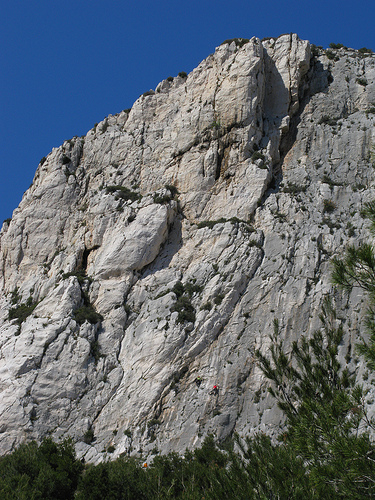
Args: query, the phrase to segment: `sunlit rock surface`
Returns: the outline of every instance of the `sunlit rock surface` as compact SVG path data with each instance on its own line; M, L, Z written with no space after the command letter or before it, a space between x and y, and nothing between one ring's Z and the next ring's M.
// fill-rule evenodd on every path
M223 440L234 432L244 435L259 430L276 434L283 421L253 356L257 347L267 352L274 319L278 319L285 345L318 327L322 297L331 292L329 258L344 251L345 245L368 238L368 226L359 214L364 203L375 198L374 182L375 56L344 48L325 53L293 34L265 40L235 41L221 45L191 73L166 80L134 102L133 107L99 123L84 137L74 138L55 149L39 164L33 183L9 222L2 226L0 245L0 453L6 453L26 439L73 437L79 455L93 462L123 454L177 451L200 444L208 432ZM340 355L349 360L360 329L364 298L356 290L348 300L334 292L335 304L346 321L347 334ZM210 393L214 384L219 386L218 396ZM203 378L199 388L195 382L196 376Z

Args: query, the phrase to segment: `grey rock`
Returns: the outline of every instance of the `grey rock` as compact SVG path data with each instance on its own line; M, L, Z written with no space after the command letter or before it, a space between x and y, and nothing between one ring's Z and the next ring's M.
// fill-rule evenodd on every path
M372 153L374 141L375 55L364 56L351 49L335 50L335 60L328 59L324 51L312 57L310 45L293 34L261 41L254 37L246 45L223 44L187 76L164 81L136 101L131 110L108 116L83 138L73 138L51 152L36 171L34 182L0 233L0 453L8 452L26 439L73 437L79 455L94 463L107 458L108 445L116 447L111 459L122 453L148 454L156 447L163 452L198 446L209 432L222 440L234 431L244 435L261 430L275 435L283 425L282 414L266 391L267 383L255 361L255 349L267 352L274 319L278 319L285 345L319 327L319 312L324 295L331 294L339 311L350 319L340 357L346 358L363 328L364 296L356 289L347 301L331 287L329 258L342 252L347 244L370 238L367 224L359 215L364 203L375 198L375 182ZM9 310L27 302L37 305L23 323L8 319ZM88 428L93 430L95 438L89 445L83 441ZM332 212L324 212L326 200L332 202ZM102 317L90 317L90 304ZM365 366L352 364L361 377ZM210 393L214 384L220 386L217 396ZM86 310L87 320L79 319L79 311ZM198 388L194 381L198 374L203 380Z

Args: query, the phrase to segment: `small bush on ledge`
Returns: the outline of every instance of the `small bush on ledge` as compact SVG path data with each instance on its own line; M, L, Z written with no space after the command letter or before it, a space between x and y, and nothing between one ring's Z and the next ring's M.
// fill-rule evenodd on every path
M116 197L122 199L126 201L131 200L131 201L135 201L140 200L141 196L138 192L132 191L128 188L123 186L117 185L111 185L106 187L106 193L109 194L115 194Z
M17 322L19 325L27 319L27 317L31 315L37 304L38 303L27 303L25 304L21 304L9 310L8 317L9 320L17 319Z
M103 316L95 311L94 307L90 304L88 305L84 305L74 311L74 319L81 325L87 320L89 323L94 324L98 323L103 320Z

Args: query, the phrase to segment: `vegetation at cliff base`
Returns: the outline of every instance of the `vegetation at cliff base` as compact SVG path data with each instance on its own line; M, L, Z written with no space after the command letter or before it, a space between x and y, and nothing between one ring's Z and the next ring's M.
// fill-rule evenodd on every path
M39 446L34 442L22 445L11 454L0 458L0 497L5 500L9 499L28 500L66 500L73 499L78 485L78 481L83 471L83 464L75 456L73 444L68 440L58 444L47 438Z

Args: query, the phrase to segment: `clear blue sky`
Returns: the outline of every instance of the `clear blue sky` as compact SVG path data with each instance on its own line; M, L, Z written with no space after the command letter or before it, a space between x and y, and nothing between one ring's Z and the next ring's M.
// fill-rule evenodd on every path
M0 126L0 222L11 216L31 182L40 159L68 138L83 135L106 116L130 107L143 92L155 87L164 78L177 75L181 71L189 72L214 50L221 42L228 38L257 36L261 38L293 32L315 44L327 47L330 42L341 43L353 48L369 47L375 50L375 0L339 1L280 0L276 1L206 0L184 2L173 0L146 1L110 0L0 0L0 109L1 113Z

